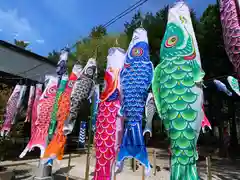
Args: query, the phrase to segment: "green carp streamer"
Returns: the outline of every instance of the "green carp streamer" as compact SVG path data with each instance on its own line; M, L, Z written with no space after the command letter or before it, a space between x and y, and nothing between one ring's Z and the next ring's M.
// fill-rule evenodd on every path
M198 180L199 178L197 171L196 162L198 158L198 154L196 150L197 141L199 134L203 117L202 105L203 103L203 94L201 86L201 82L205 74L201 68L200 57L189 13L189 9L182 1L174 5L169 11L168 23L164 37L162 41L160 53L160 62L155 70L152 88L159 116L160 116L170 139L171 147L171 171L170 180Z

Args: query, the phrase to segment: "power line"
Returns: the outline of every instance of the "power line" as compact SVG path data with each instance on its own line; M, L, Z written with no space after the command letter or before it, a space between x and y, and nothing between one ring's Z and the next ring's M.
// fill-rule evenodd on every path
M120 19L134 10L148 1L149 0L140 0L128 8L126 9L122 12L113 18L103 25L103 27L106 27L104 28L108 27L113 23Z
M110 20L106 22L103 26L105 28L106 28L113 24L117 21L133 11L144 4L148 1L150 0L140 0L138 1L134 4L129 7L119 14ZM215 79L223 79L227 77L233 75L233 76L237 73L234 73L230 75L219 76L208 79L202 82L208 83L214 80ZM24 73L20 73L20 74L24 74L40 66L45 64L46 63L41 63L43 64L40 64L28 70L23 72ZM71 49L75 47L79 42L78 40L77 42L72 45L69 49ZM97 39L99 38L95 38L93 39ZM101 39L100 37L99 39Z
M134 10L148 1L149 0L146 0L144 1L137 6L133 9L132 10L127 12L124 14L120 16L115 20L108 24L106 27L108 27L120 19L128 14Z
M108 21L103 25L102 26L102 27L106 28L108 27L123 17L130 13L134 10L141 6L148 1L150 0L140 0L138 1L134 4L132 5L128 8L124 10L124 11L117 15L115 17ZM78 40L77 42L73 44L70 48L71 49L75 48L75 47L79 42ZM93 38L96 39L102 39L100 38Z
M122 12L113 18L103 25L103 27L107 28L108 27L117 21L131 12L141 6L149 0L140 0L128 8L126 9ZM30 71L37 68L38 67L43 65L46 63L42 63L25 71L21 73L19 73L19 75L24 74L25 74ZM71 49L75 47L79 42L75 43L69 48Z

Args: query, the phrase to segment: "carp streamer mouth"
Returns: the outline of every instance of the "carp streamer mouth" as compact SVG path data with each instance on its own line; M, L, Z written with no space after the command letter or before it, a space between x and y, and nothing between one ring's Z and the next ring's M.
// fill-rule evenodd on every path
M192 60L196 58L196 54L195 49L194 51L191 55L187 56L184 56L184 60Z

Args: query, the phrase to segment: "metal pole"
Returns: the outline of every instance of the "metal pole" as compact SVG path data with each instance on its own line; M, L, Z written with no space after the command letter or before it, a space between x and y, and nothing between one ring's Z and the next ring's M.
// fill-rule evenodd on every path
M90 159L90 147L91 141L92 129L92 125L91 116L88 117L89 121L88 126L89 124L88 129L88 147L87 152L86 167L85 176L85 180L89 180L89 173Z

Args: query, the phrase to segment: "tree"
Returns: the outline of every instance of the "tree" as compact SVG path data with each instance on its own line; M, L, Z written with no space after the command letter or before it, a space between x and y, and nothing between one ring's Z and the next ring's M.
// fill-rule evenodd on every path
M199 46L204 69L208 78L210 77L224 75L229 74L229 72L233 72L232 64L230 62L225 51L223 38L222 33L222 29L220 20L220 16L219 9L217 5L209 5L207 9L204 12L201 18L200 17L200 21L202 28L201 27L202 34L202 38L199 39Z
M47 58L54 62L58 62L60 55L60 53L54 50L52 52L48 53L48 57Z
M89 58L94 57L96 54L96 50L97 52L97 58L96 58L98 66L98 79L100 83L103 82L104 73L106 65L107 60L106 57L107 57L109 48L116 46L126 49L128 45L127 43L127 39L126 35L120 34L122 35L108 35L103 37L99 39L89 39L88 41L82 42L77 44L76 49L76 58L80 61L82 65L85 65ZM116 39L118 39L118 45L116 45Z
M92 38L100 38L106 35L107 35L107 32L106 28L101 25L93 27L90 33L89 37Z
M24 49L26 49L26 48L29 44L30 43L22 40L18 40L14 39L14 43L15 45Z

